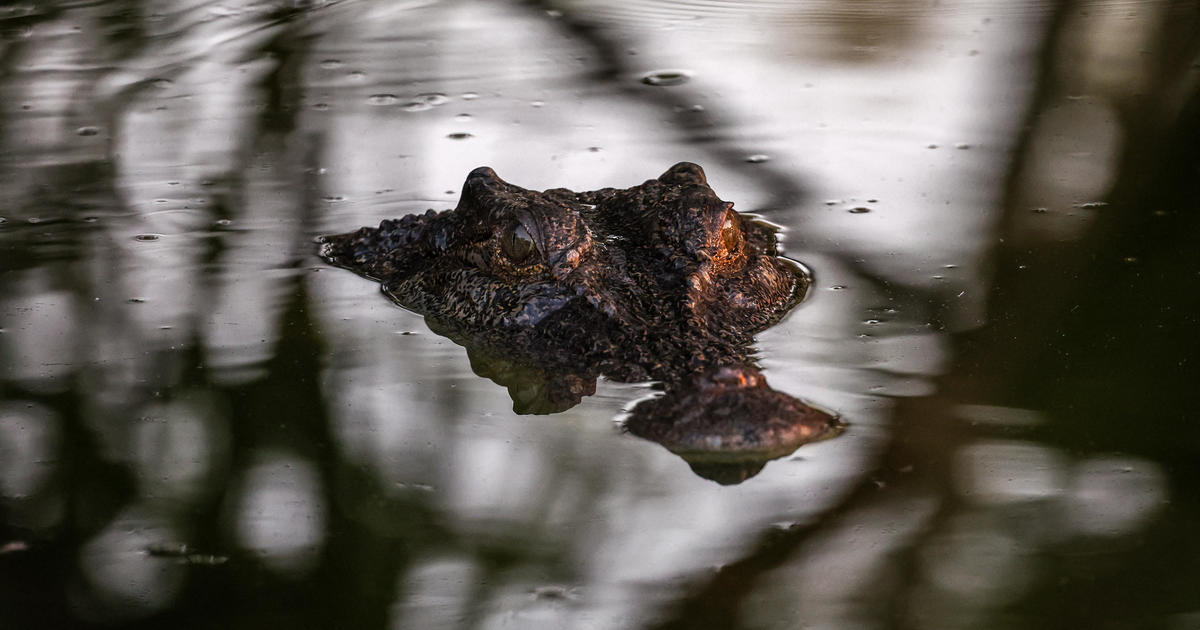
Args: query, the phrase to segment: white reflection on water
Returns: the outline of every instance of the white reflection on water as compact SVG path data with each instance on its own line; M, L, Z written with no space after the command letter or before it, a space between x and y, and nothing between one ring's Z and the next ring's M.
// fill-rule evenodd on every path
M184 564L153 556L146 549L156 544L180 539L181 531L177 524L143 505L130 505L79 550L80 573L88 588L75 591L73 603L81 616L98 621L116 622L147 616L170 605L183 588L186 571Z
M390 627L395 630L414 628L433 630L448 630L462 627L469 615L468 604L483 578L474 564L467 558L436 557L416 566L398 580L396 601L390 612Z
M535 568L497 576L498 587L484 599L486 625L627 627L676 595L682 581L742 556L770 524L815 519L862 478L888 433L888 398L931 394L950 357L944 328L958 332L981 323L1004 168L1027 92L1033 39L1045 16L1040 4L882 2L874 6L813 3L562 2L564 12L589 18L630 62L629 85L593 78L595 49L559 29L552 17L514 3L341 3L301 25L265 17L267 3L166 1L167 19L145 20L145 44L122 59L104 42L105 2L65 8L21 37L3 84L6 103L32 106L3 120L3 183L11 227L72 209L42 205L32 191L55 184L53 167L90 163L112 165L115 189L83 206L101 216L70 261L8 271L0 304L0 378L37 395L63 393L78 373L83 424L102 458L127 465L153 510L192 509L201 499L225 491L232 536L277 573L305 576L326 544L330 485L314 463L285 451L258 451L224 488L229 436L218 404L179 388L198 343L206 387L260 384L279 348L281 317L297 284L308 292L307 312L328 349L320 376L336 453L329 466L362 471L382 488L370 501L419 495L464 555L416 548L416 570L398 577L395 627L458 627L473 604L482 562L468 553L475 545L500 544ZM317 263L307 233L350 229L416 210L451 207L466 171L485 163L521 186L585 189L636 184L683 158L703 163L720 195L787 225L787 251L818 269L813 299L760 340L769 379L777 387L844 413L852 428L839 440L807 447L735 489L695 478L676 456L611 429L632 389L602 384L600 395L555 418L516 418L503 388L473 375L463 351L381 297L374 285ZM1163 472L1145 460L1117 455L1075 462L1056 447L989 439L953 453L963 508L937 522L929 495L887 496L836 521L809 553L774 573L757 598L796 623L868 624L907 583L888 564L905 549L922 549L911 600L914 618L966 624L1024 592L1033 555L1075 537L1129 535L1150 522L1167 494ZM148 543L187 538L187 532L138 503L101 527L81 551L81 615L119 619L162 609L178 592L182 567L141 553ZM1103 94L1041 118L1027 200L1056 206L1104 191L1123 139ZM67 504L52 482L62 449L57 412L16 399L0 418L0 479L9 525L45 529L60 522ZM1084 84L1119 94L1136 69L1154 11L1146 11L1122 39L1111 12L1092 23ZM268 83L283 86L287 127L262 130ZM1036 415L968 405L965 415L1011 426L1037 421ZM643 71L685 67L690 81L670 88L636 84ZM549 592L540 553L568 566L577 582ZM1026 216L1034 238L1079 233L1074 219L1063 228ZM364 531L408 534L405 525L364 518ZM762 173L806 193L779 200ZM267 53L263 45L292 27L294 40ZM678 115L709 115L709 125L690 128ZM295 74L271 79L290 60Z
M261 559L267 567L288 575L301 576L312 569L321 552L326 535L327 508L321 480L312 463L284 451L265 451L257 454L253 463L245 472L234 495L232 521L234 537L241 546Z
M14 381L31 390L44 393L62 392L70 385L66 377L76 368L77 355L78 305L76 297L70 291L51 288L55 283L52 275L45 269L34 269L20 274L12 286L13 293L0 297L0 329L5 330L0 336L0 373L5 379Z
M1167 494L1162 471L1155 463L1142 459L1128 456L1112 455L1092 458L1079 463L1072 472L1072 481L1065 511L1068 523L1082 535L1115 536L1131 534L1139 530L1162 509Z
M0 501L7 514L7 521L14 526L36 532L47 532L60 523L66 507L60 487L54 483L54 475L61 463L62 431L61 420L55 411L37 403L13 400L0 402Z
M186 504L193 503L213 491L214 482L223 470L229 447L228 428L216 403L201 391L184 391L176 394L177 399L164 403L152 403L140 411L139 416L132 424L130 439L131 445L130 462L137 472L138 491L143 497L165 499Z
M1055 449L1028 442L990 440L975 443L961 450L957 455L957 464L954 479L960 490L968 499L983 504L999 504L1057 498L1062 494L1066 481L1066 457Z

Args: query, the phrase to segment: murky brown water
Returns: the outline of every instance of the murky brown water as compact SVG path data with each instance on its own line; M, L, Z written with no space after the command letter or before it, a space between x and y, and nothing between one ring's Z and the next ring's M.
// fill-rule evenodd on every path
M1194 2L617 2L118 1L3 4L0 16L0 628L157 627L504 628L1063 628L1200 628L1199 477L1200 217L1200 10ZM670 451L621 432L618 419L649 387L606 382L579 406L550 416L516 415L506 389L474 374L463 350L384 298L376 285L318 260L313 237L455 203L464 175L480 164L527 188L633 186L684 159L702 164L720 196L783 227L786 253L812 267L817 281L809 301L758 340L772 386L837 411L851 426L839 439L805 446L743 483L724 487L696 475Z

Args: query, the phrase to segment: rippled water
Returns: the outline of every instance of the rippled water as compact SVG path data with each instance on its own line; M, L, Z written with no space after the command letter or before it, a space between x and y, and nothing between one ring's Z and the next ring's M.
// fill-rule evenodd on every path
M0 8L0 554L0 628L271 626L381 628L1197 627L1200 621L1198 368L1200 73L1195 2L736 2L689 0L454 2L112 0L108 2L7 3ZM619 417L649 386L602 382L596 395L558 415L518 415L506 389L474 374L465 351L380 295L377 285L321 262L313 238L413 212L453 207L466 172L482 164L526 188L633 186L683 159L703 164L718 194L784 228L784 249L815 271L812 297L757 344L772 386L838 412L851 426L841 438L805 446L739 485L722 486L698 476L673 453L620 431Z

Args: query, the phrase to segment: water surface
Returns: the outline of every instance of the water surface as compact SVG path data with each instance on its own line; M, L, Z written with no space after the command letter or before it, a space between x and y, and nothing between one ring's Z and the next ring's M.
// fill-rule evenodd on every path
M2 628L146 627L565 628L1023 627L1191 628L1200 623L1198 368L1200 105L1195 2L745 2L646 0L616 2L114 1L8 4L0 9L0 586ZM814 269L813 295L758 343L772 386L838 412L851 426L839 439L805 446L741 484L722 486L696 475L676 455L620 431L619 417L649 386L602 382L597 394L559 415L516 415L506 389L474 374L464 350L382 296L376 285L319 261L313 238L413 212L453 207L466 172L483 164L526 188L633 186L683 159L703 165L720 196L783 227L785 252Z

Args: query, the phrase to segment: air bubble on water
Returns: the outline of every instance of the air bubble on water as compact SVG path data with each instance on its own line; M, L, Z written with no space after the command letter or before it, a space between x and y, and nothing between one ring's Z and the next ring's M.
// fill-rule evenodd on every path
M222 227L231 225L232 221L229 219L219 219L214 222L218 226L222 226Z
M1036 207L1032 209L1033 214L1034 213L1043 214L1048 212L1048 209L1045 207Z
M882 320L876 319L868 319L863 322L863 323L867 325L871 325L871 326L880 324Z
M331 195L323 197L324 201L329 202L339 202L345 200L344 196L336 195Z
M534 100L536 101L531 101L530 105L535 108L540 108L544 106L545 105L544 101L538 100Z
M647 85L659 87L668 87L681 85L688 82L691 77L691 72L684 70L659 70L647 73L641 78L641 82Z
M843 290L847 288L845 285L834 285L830 287L830 290L838 291Z
M395 104L399 100L397 96L393 94L383 93L370 95L367 100L368 104L377 106L390 105Z
M1139 259L1137 257L1133 256L1127 256L1123 258L1123 262L1132 264L1133 263L1137 263Z
M320 62L320 67L324 69L335 69L340 67L344 64L340 60L334 59L326 59Z
M331 106L327 103L319 102L321 103L316 103L312 105L312 109L319 111L327 111Z
M762 154L752 154L743 159L745 162L753 164L766 162L770 159L768 155Z
M164 198L158 198L154 200L155 205L156 204L165 204L169 202L169 200Z
M479 98L479 94L474 92L465 92L459 96L464 100L474 100Z
M829 199L824 202L825 205L830 206L834 206L842 203L842 200L836 199Z
M99 128L94 126L83 126L76 130L77 135L82 136L94 136L99 134Z
M927 145L928 150L929 149L937 149L939 145L938 145L935 143L931 143Z
M147 300L141 297L131 297L126 300L127 303L131 303L136 304L145 303Z
M41 223L42 219L38 217L28 217L26 220L27 223L35 225Z
M447 138L455 140L459 140L468 139L474 136L470 133L462 132L455 132L447 135Z
M360 81L366 78L366 73L362 71L358 70L357 71L353 71L347 74L347 75L351 80Z
M98 217L94 216L86 216L81 218L82 221L86 223L93 223L98 221ZM3 219L0 217L0 223L3 223Z
M860 207L855 207L848 210L849 213L858 214L868 213L872 211L870 208L859 206Z
M455 116L454 121L460 123L465 123L469 122L473 119L470 114L464 114L466 113Z
M142 234L138 234L134 236L134 240L144 242L156 241L160 239L161 235L152 233L144 233Z
M402 106L402 109L407 112L417 112L432 109L433 106L428 103L419 101L412 101Z
M1095 209L1102 208L1108 205L1108 203L1103 201L1093 201L1089 202L1083 202L1074 204L1074 207L1082 209Z
M591 146L586 149L590 152L594 152L593 153L601 151L601 147L597 146Z
M414 100L425 102L432 106L439 106L445 104L449 99L444 93L434 92L422 93L415 96Z
M962 150L966 150L972 147L967 143L956 143L955 145L955 149Z

